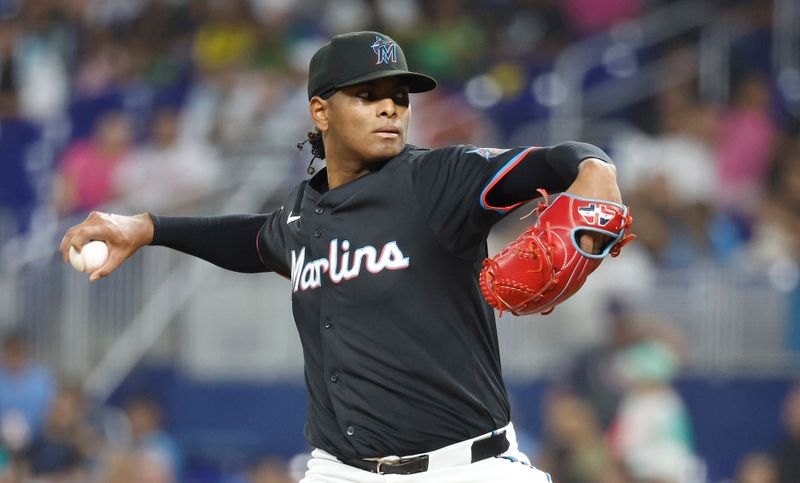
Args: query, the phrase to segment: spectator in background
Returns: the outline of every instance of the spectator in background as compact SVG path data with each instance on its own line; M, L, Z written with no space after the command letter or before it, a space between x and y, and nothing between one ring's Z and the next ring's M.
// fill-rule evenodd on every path
M87 479L85 462L90 456L97 437L86 422L86 402L82 391L79 386L61 385L49 412L43 433L33 441L25 456L30 476L36 479L54 480L67 479Z
M77 39L75 30L62 20L61 6L55 2L24 2L20 18L24 25L16 42L15 57L18 67L21 111L27 118L43 121L56 118L61 115L69 99L70 82L68 68L76 47Z
M148 0L80 0L84 5L84 18L87 23L95 25L101 25L111 27L122 25L136 18L143 10L148 2Z
M50 407L55 391L55 383L53 377L46 368L31 360L26 342L20 333L13 332L3 337L2 350L2 363L0 367L0 443L13 453L23 451L34 438L40 435L47 412Z
M202 11L203 5L198 2L167 3L160 1L148 1L140 15L130 26L131 32L129 36L135 39L136 46L132 53L139 58L141 79L149 86L159 89L183 88L183 84L190 82L191 70L191 46L197 19L196 11ZM162 104L156 99L157 106ZM156 96L161 93L157 89Z
M417 32L418 38L411 48L412 64L436 78L445 85L471 73L475 68L477 63L485 53L487 42L486 31L476 18L470 15L468 9L464 7L462 2L455 0L444 0L422 4L428 11L426 16L431 23Z
M693 443L688 413L679 395L670 384L678 369L678 352L672 346L654 337L635 344L622 352L618 361L621 373L626 384L626 392L609 433L609 441L614 454L625 466L628 472L637 480L671 483L694 482L701 471L699 460L693 456Z
M146 145L136 149L127 157L121 161L115 176L116 194L125 207L133 212L148 211L163 211L174 214L186 210L187 205L209 195L219 183L220 165L215 150L200 139L189 139L181 136L181 119L179 111L173 108L168 107L158 110L152 123L151 141Z
M607 306L608 318L607 340L600 345L589 349L577 357L575 363L563 383L567 390L583 398L592 407L602 430L607 429L615 416L624 391L617 361L620 354L628 347L637 342L640 336L635 315L630 307L619 298L613 298Z
M734 480L735 483L777 483L787 481L795 481L793 480L778 480L777 468L775 462L769 455L761 453L751 453L743 457L739 463Z
M175 483L179 480L156 458L149 454L141 452L133 452L116 448L106 454L97 472L98 477L95 481L102 483Z
M241 151L243 143L250 140L260 112L271 93L279 91L281 82L268 73L255 69L259 37L258 29L249 12L247 3L242 0L208 2L208 12L193 38L193 57L201 80L192 87L187 105L189 130L200 136L213 142L224 152Z
M686 268L701 260L724 262L741 248L743 238L734 219L717 209L713 183L715 176L714 142L717 137L717 120L715 110L697 100L694 83L686 82L666 87L656 98L658 126L656 135L652 136L639 132L618 134L613 141L615 159L620 166L621 187L627 190L631 211L636 214L635 229L641 243L647 248L660 266ZM665 57L666 69L680 77L691 77L695 75L696 60L688 49L678 46Z
M88 140L77 141L68 147L59 165L55 184L54 201L57 211L61 214L66 215L78 212L86 212L113 200L114 192L114 181L119 162L130 153L132 138L132 125L127 115L121 112L111 112L102 116L96 125L93 137Z
M130 426L132 442L132 448L135 456L140 463L137 471L143 472L142 479L147 481L160 482L178 481L182 470L182 456L176 443L164 430L162 424L162 409L152 398L145 396L138 396L130 399L124 405Z
M41 129L20 116L18 95L14 75L14 63L7 57L10 39L7 32L0 28L0 154L0 227L7 224L2 222L7 219L11 221L10 225L16 228L15 232L28 232L31 217L37 205L37 195L27 166L32 153L41 140ZM17 233L0 233L0 242L9 237Z
M566 0L561 3L575 31L581 34L586 35L602 31L607 29L622 21L630 19L638 15L642 9L640 0L605 0L601 1L591 0Z
M777 288L787 293L786 330L783 340L796 357L800 356L800 284L793 274L800 270L800 143L794 142L784 155L777 158L775 169L775 185L760 204L752 229L752 239L748 249L748 259L755 264L766 268L767 272L790 275Z
M769 86L766 79L760 75L753 73L741 80L736 88L732 107L721 111L716 146L717 194L721 202L730 209L749 214L761 199L773 154L773 147L777 136L776 128L769 112L770 100Z
M749 254L751 258L761 263L767 263L779 261L783 259L800 259L800 143L795 143L781 159L776 167L775 186L760 204L752 241Z
M779 445L775 454L779 477L779 482L795 482L800 481L800 385L795 385L786 398L783 409L783 423L786 433L786 437Z
M134 59L129 45L114 38L113 34L110 30L100 27L87 28L84 34L84 52L74 78L74 89L80 97L90 97L99 95L120 85L125 79L133 68Z
M546 402L546 438L537 461L538 466L552 475L553 480L562 483L592 483L608 480L618 483L624 482L622 472L606 447L601 427L590 404L581 398L560 391L556 391L550 394Z
M194 57L200 69L207 72L220 72L229 67L247 65L251 63L257 47L258 33L255 25L251 18L246 2L242 0L216 0L207 3L209 11L204 24L199 27L194 40Z

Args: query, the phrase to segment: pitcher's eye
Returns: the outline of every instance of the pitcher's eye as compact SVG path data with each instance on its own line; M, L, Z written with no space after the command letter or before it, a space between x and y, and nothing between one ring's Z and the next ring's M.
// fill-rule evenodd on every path
M409 94L406 92L400 92L394 95L394 102L399 105L407 106L409 103Z

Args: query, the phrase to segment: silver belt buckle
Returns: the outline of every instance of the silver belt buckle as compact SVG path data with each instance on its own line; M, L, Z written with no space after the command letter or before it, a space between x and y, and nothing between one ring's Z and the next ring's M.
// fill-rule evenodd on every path
M398 456L388 456L377 459L376 473L382 474L381 467L385 465L389 465L389 466L397 464L402 462L402 458Z

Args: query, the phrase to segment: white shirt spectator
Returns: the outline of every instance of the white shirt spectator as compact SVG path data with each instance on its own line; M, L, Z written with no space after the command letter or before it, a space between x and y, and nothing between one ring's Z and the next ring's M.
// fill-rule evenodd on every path
M642 134L622 134L615 139L612 153L615 163L619 165L620 186L624 192L660 176L667 180L672 192L685 202L710 201L715 194L711 184L716 177L713 153L710 147L700 141L687 136L676 134L653 137Z
M220 166L215 150L209 145L199 142L180 141L169 147L148 146L136 151L122 162L117 172L116 183L120 202L132 211L171 211L213 192L220 172Z

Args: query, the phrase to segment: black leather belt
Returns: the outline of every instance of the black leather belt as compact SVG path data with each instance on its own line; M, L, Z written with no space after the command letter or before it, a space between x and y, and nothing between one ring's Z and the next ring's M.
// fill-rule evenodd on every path
M380 461L357 459L341 461L345 464L378 474L412 474L427 471L429 462L429 455L426 454L414 457L390 459L385 458ZM506 438L505 431L483 439L474 441L471 448L471 463L502 454L508 449L510 444Z

